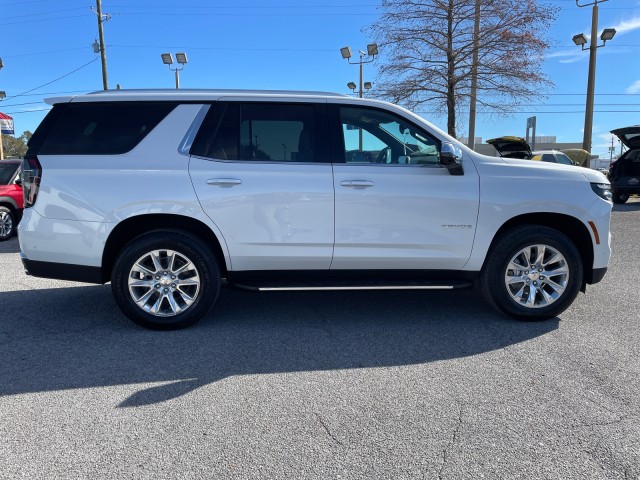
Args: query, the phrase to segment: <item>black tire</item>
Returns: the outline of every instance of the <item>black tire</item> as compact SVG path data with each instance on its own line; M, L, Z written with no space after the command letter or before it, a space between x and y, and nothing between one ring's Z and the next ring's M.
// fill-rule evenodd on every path
M531 321L542 320L555 317L568 308L575 299L580 290L583 280L583 268L582 259L576 246L562 233L554 229L542 226L524 225L508 230L498 238L490 251L481 276L481 283L484 296L492 306L501 312L520 320ZM508 268L511 261L518 258L517 263L524 263L521 259L526 257L515 257L519 252L528 250L532 258L538 255L542 249L538 250L537 245L545 245L546 261L550 261L554 250L562 256L563 261L559 263L543 263L543 272L547 273L546 267L550 267L549 273L560 269L569 271L566 277L550 275L548 279L539 273L538 264L534 270L515 271ZM551 278L555 281L566 283L564 290L550 302L545 296L551 297L558 292L552 285ZM523 278L522 284L517 280L508 287L506 280L507 273L514 278ZM522 303L525 298L533 300L530 307ZM534 289L531 298L528 294ZM530 284L524 283L525 278ZM533 287L534 280L537 286ZM521 290L522 296L518 295Z
M171 330L184 328L194 324L209 312L216 301L219 294L221 283L220 271L213 253L199 238L185 232L166 230L156 230L136 238L123 249L116 260L111 277L112 292L116 302L123 313L134 322L146 328L157 330ZM159 269L151 263L154 251L158 253L154 256L163 268ZM146 274L139 266L134 273L134 264L147 267ZM141 286L130 285L130 278L132 282L145 283ZM166 255L175 252L173 261ZM145 306L138 305L134 296ZM184 272L178 271L186 265Z
M16 219L14 214L9 208L5 207L0 207L0 241L4 241L9 239L15 234L16 230Z
M618 204L623 204L627 202L629 198L629 194L625 193L617 192L613 191L612 196L613 203Z

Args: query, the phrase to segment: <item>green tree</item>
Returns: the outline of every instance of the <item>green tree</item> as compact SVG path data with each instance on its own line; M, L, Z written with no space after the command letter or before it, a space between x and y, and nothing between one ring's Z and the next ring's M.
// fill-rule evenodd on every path
M382 0L382 17L367 29L381 47L382 61L376 88L377 95L415 110L424 105L437 114L446 114L448 133L456 137L457 115L466 111L470 100L474 45L475 0ZM539 3L535 0L481 0L480 4L480 28L478 40L477 85L477 103L485 111L500 115L523 103L529 103L542 96L545 90L554 84L540 71L549 43L545 36L558 11L556 7Z
M5 157L23 157L27 150L27 144L32 135L31 131L25 131L18 137L16 137L4 134L2 136L2 143Z

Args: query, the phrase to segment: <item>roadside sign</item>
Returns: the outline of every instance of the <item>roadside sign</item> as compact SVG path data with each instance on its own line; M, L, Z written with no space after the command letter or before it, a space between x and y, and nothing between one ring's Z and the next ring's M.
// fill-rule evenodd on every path
M8 115L4 114L0 112L0 129L2 134L14 135L14 125L13 118Z

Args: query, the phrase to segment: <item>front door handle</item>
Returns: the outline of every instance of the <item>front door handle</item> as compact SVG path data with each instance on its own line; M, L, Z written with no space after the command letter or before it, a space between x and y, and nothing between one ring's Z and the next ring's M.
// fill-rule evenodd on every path
M365 180L345 180L340 182L341 186L350 187L369 187L374 186L374 182L373 181Z
M209 185L224 186L228 186L239 185L243 183L240 179L232 178L210 178L212 179L207 179L206 182Z

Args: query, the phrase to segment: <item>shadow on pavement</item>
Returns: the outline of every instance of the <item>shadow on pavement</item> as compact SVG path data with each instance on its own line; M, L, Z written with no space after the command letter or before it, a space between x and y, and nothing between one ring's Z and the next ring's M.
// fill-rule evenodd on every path
M224 290L213 312L198 324L186 330L167 332L147 331L130 322L120 313L111 297L109 285L59 289L0 292L3 314L0 323L0 396L66 389L155 382L169 382L139 391L123 402L120 407L148 405L179 397L200 387L236 375L381 367L419 364L474 355L495 350L544 335L558 327L558 319L537 323L520 323L494 313L474 291L446 292L393 291L382 294L373 292L326 292L264 293Z
M626 203L622 204L613 204L612 212L636 212L640 211L640 202L632 198Z
M19 242L17 236L13 236L13 237L7 240L0 242L0 253L19 253L20 251Z

